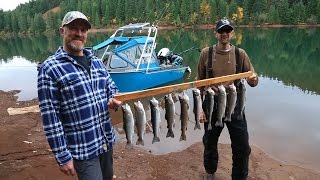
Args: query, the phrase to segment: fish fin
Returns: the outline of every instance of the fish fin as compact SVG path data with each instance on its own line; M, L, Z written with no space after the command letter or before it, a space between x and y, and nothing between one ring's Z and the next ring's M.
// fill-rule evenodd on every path
M201 128L200 124L197 124L196 122L194 129L194 130L199 129L201 130Z
M160 142L160 138L158 137L153 137L152 144L156 142Z
M125 149L129 149L127 150L132 149L133 149L133 144L131 142L127 142L126 147L125 145Z
M180 141L184 141L182 140L186 141L186 135L181 134Z
M174 138L174 132L172 130L168 130L166 137L170 137Z

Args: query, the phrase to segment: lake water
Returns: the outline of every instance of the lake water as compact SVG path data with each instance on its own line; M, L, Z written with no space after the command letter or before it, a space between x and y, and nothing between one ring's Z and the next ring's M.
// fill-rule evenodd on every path
M247 87L247 96L246 111L250 136L250 142L262 149L266 153L279 160L320 171L320 157L318 153L320 149L320 123L319 119L320 101L320 29L279 28L275 29L245 28L238 28L233 44L246 50L255 68L259 75L260 81L258 86L254 88ZM0 90L22 90L17 96L20 101L29 100L37 97L36 86L36 65L54 52L61 43L59 36L47 38L42 36L33 38L0 40ZM197 47L201 49L216 42L211 30L176 30L174 31L160 31L158 41L158 50L162 47L167 47L176 52L181 52L191 47ZM189 122L186 142L179 142L180 133L179 110L179 102L175 102L177 111L176 118L175 138L166 138L166 126L163 109L161 110L162 124L160 134L161 143L151 144L152 138L152 133L146 134L146 144L145 148L157 154L165 153L182 150L196 142L200 142L203 134L202 130L193 130L194 122ZM194 81L196 74L196 68L199 52L191 51L183 54L185 65L190 65L192 72L189 81ZM89 35L88 46L92 46L106 39L109 34L98 33ZM220 143L230 143L226 127L220 138ZM190 100L190 120L194 119L192 111L192 95L191 90L187 90ZM114 122L121 122L121 112L113 113ZM147 117L151 117L148 108L148 99L142 99L147 110ZM121 125L118 125L119 135L119 140L125 140L121 131ZM163 96L157 97L163 106Z

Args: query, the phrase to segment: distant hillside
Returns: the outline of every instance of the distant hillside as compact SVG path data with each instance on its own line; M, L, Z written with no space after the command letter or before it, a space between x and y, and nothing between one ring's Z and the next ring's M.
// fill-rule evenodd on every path
M293 25L305 24L310 25L319 24L320 20L320 0L257 0L193 0L191 4L189 0L177 0L175 1L167 0L156 1L146 0L48 0L33 0L27 3L19 5L14 11L4 11L0 10L0 34L6 33L13 34L17 33L30 34L40 33L54 31L59 27L61 20L66 12L72 10L78 10L87 15L95 29L113 26L119 26L130 23L139 22L155 22L159 25L179 27L192 26L198 26L210 24L214 24L219 18L229 18L237 25L272 25L276 24Z

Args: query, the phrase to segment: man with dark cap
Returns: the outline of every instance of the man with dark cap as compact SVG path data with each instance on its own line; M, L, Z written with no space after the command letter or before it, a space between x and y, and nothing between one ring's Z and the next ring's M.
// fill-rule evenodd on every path
M112 149L115 139L115 134L110 120L109 109L117 109L122 103L112 97L119 91L117 87L111 78L102 61L92 54L92 52L84 48L87 38L88 31L92 26L85 15L78 11L70 11L64 17L59 31L63 39L63 47L59 47L55 54L49 57L44 61L39 69L38 78L38 96L44 132L61 171L67 175L74 176L76 172L80 180L111 180L113 176L113 166Z
M202 120L203 123L204 121L205 131L203 138L204 150L204 165L206 172L204 179L209 180L214 178L214 175L217 169L218 161L218 154L217 145L219 137L225 124L227 127L230 135L232 152L233 153L232 160L233 158L232 179L235 180L242 180L247 178L248 174L248 163L251 150L249 143L249 139L247 127L246 117L243 111L240 113L240 98L237 98L236 106L234 112L231 117L231 121L225 121L222 125L222 127L216 125L218 104L218 97L215 95L215 103L211 121L209 121L204 118ZM210 47L204 48L201 53L198 64L198 72L197 76L198 80L228 75L250 71L254 74L245 80L252 88L258 84L258 77L254 70L254 69L246 52L242 49L236 47L231 44L230 43L234 35L234 27L228 19L221 19L216 23L215 35L218 41L218 43ZM234 83L239 90L239 81L231 81L221 84L226 87L231 84ZM218 95L217 87L212 86L212 88ZM207 100L205 98L203 107L205 110ZM208 128L208 122L212 122L211 123L212 129ZM205 93L205 87L201 92ZM206 117L210 117L207 114Z

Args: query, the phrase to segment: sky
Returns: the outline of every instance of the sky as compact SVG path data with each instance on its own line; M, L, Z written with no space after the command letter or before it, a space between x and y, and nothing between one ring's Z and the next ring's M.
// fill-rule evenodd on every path
M0 0L0 9L3 9L5 11L12 10L16 8L19 4L24 3L30 1L28 0Z

